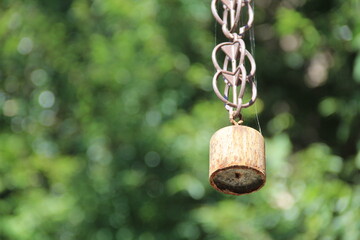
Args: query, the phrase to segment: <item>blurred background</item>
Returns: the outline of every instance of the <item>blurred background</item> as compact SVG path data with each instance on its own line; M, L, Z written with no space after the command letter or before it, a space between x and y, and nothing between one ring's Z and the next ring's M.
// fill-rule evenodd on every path
M229 125L227 112L212 90L211 81L214 70L210 56L214 46L224 40L220 29L211 15L210 0L72 0L0 0L0 239L9 240L85 239L90 240L244 239L279 240L285 239L360 240L360 0L255 0L255 26L257 74L259 97L256 106L245 111L245 124L261 130L266 139L267 159L267 184L259 192L239 197L224 195L213 190L208 184L208 149L210 137L217 129ZM256 109L259 115L260 125L256 122Z

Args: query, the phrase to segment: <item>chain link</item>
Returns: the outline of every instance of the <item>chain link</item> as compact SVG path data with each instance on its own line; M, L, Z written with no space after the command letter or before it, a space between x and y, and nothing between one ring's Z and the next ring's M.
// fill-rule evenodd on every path
M218 98L225 103L225 107L229 114L229 119L232 124L242 124L242 119L241 110L250 106L255 102L257 95L257 90L254 78L256 70L256 66L254 58L246 48L243 38L246 32L253 26L254 16L254 12L251 4L252 0L221 0L223 10L221 19L217 7L218 0L212 0L211 6L212 12L217 22L222 26L222 30L224 34L230 41L221 43L216 46L212 53L212 60L216 71L212 83L214 91ZM251 98L248 102L244 103L243 100L247 84L251 86L252 90ZM239 26L241 17L246 7L247 11L247 20L246 25ZM221 76L225 84L223 95L218 88L218 81ZM224 54L225 58L222 62L222 68L217 60L220 52ZM250 66L250 70L248 73L245 66L245 61L248 61ZM232 101L229 100L231 90ZM234 119L240 119L237 121Z

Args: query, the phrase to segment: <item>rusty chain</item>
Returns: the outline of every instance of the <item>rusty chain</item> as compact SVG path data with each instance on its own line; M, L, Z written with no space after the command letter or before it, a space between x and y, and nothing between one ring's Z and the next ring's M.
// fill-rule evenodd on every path
M251 0L212 0L211 6L212 12L217 22L222 26L222 30L224 34L230 41L221 43L216 46L212 53L212 60L216 70L216 72L213 78L213 89L218 98L225 103L225 107L229 113L230 122L235 125L242 124L242 119L241 110L250 106L255 102L257 95L257 91L256 84L254 79L256 70L256 66L254 58L247 49L243 39L245 34L253 25L254 17L254 13ZM244 104L243 100L245 92L246 84L250 85L252 89L251 99ZM247 9L247 21L245 26L239 26L243 11ZM218 81L221 76L225 84L223 95L219 90ZM226 55L221 67L217 60L220 51ZM222 1L222 18L220 17L217 6L218 1ZM245 66L246 59L250 65L250 70L248 73ZM231 89L232 101L229 100Z

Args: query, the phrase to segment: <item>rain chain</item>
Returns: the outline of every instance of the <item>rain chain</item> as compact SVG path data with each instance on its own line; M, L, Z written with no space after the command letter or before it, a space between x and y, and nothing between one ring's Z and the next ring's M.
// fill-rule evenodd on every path
M229 118L232 125L218 130L212 137L210 141L210 159L209 178L211 186L222 193L236 195L247 194L258 190L264 185L266 180L265 165L265 150L264 139L260 132L252 128L242 125L243 121L241 110L250 106L255 102L257 95L257 90L255 80L256 63L253 57L247 49L244 40L245 34L252 28L254 19L254 10L252 4L252 0L217 0L212 0L211 6L212 12L216 20L222 27L223 34L229 39L229 42L224 42L217 45L212 52L212 60L216 70L213 80L213 88L218 98L225 103L225 107L229 113ZM245 88L250 85L252 89L251 99L248 102L244 102ZM224 80L224 89L222 94L219 89L219 79ZM246 25L240 27L240 19L246 14ZM221 7L219 12L217 8L219 1L221 1ZM219 56L225 56L222 61L218 63ZM246 70L246 65L250 68Z
M221 18L217 9L218 0L213 0L211 6L212 12L217 22L222 26L223 34L231 41L218 44L214 49L212 53L212 60L216 70L216 72L213 78L213 88L219 99L225 103L225 107L229 112L230 122L235 125L242 123L242 119L241 110L250 106L255 102L257 95L257 89L254 79L256 68L255 60L246 47L244 40L243 41L245 35L253 25L254 17L254 12L252 6L251 0L221 0L223 9ZM250 101L244 103L243 100L247 83L252 86L252 95ZM239 26L241 18L246 9L248 21L245 26ZM223 95L218 88L218 80L222 78L225 84ZM220 51L225 54L225 58L220 65L217 59ZM245 67L245 62L246 58L250 63L251 68L249 72ZM232 101L229 100L230 94L230 90L232 95ZM234 120L238 118L238 122Z

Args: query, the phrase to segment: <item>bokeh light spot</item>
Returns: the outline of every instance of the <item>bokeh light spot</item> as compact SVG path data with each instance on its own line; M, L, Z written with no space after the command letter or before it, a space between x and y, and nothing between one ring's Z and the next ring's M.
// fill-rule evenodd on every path
M40 94L38 99L40 106L42 106L44 108L50 108L54 105L55 101L55 97L53 93L51 91L45 90L47 91L44 91Z
M155 167L159 165L160 161L160 156L157 152L151 151L147 153L144 158L146 165L150 167Z
M45 84L48 78L47 72L45 70L41 69L36 69L31 73L30 78L34 85L39 86L41 86Z
M33 43L32 39L28 37L25 37L21 39L18 45L17 49L20 54L25 55L29 54L32 51L33 47Z
M18 113L19 109L19 106L17 101L13 99L12 99L5 101L5 102L3 106L3 114L6 116L10 117L14 116Z

